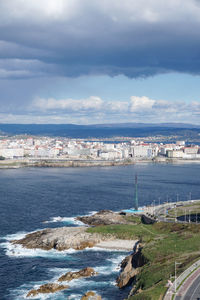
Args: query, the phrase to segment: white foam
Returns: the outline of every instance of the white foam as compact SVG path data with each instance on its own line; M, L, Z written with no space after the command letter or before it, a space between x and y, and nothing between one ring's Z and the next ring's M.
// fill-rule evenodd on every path
M73 300L73 299L77 300L82 299L80 298L84 295L78 294L70 294L72 295L68 296L69 297L65 299Z
M108 275L112 273L113 269L112 265L108 265L106 266L100 266L95 268L95 271L100 275Z
M55 217L50 218L50 220L49 220L42 222L46 224L51 223L63 223L71 225L84 226L82 225L86 226L80 221L75 219L77 218L75 217L62 217L59 216Z
M51 299L59 300L66 299L66 297L62 292L65 290L57 292L54 294L42 294L42 293L36 296L27 297L28 292L33 289L38 289L42 284L49 283L49 281L43 281L38 284L32 283L34 284L25 284L14 290L9 294L14 297L12 298L16 300L29 299L39 299L44 300Z
M44 224L53 223L65 223L71 225L85 226L87 225L83 223L80 221L75 219L79 216L77 215L78 216L70 217L60 217L62 216L51 217L50 220L45 221L43 222ZM81 215L82 217L87 216L91 216L97 213L97 211L89 211L88 214L84 215Z
M112 258L106 260L110 262L111 262L111 267L113 274L115 271L115 273L120 271L120 265L122 261L125 257L124 255L119 255L119 256Z
M109 258L106 260L112 262L110 263L117 265L115 264L120 264L121 262L125 257L125 255L118 255L118 256L111 258Z
M0 238L1 240L5 240L9 241L14 240L18 240L24 238L27 234L32 233L37 231L27 232L21 231L23 232L18 232L14 234L10 234Z
M25 248L21 245L16 244L12 244L12 243L8 241L9 242L1 243L0 246L6 250L5 252L7 256L14 257L39 257L58 258L66 258L66 256L70 254L75 253L76 250L72 249L70 249L62 251L58 251L54 249L49 250L35 249L29 249ZM70 255L70 259L72 259L71 257Z
M99 211L92 211L88 212L87 216L91 216L97 213Z

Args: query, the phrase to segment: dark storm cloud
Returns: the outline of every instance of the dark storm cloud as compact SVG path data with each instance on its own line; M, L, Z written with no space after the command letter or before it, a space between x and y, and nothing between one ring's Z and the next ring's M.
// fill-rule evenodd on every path
M0 62L0 78L13 78L48 75L69 76L78 76L86 74L106 74L112 76L123 74L130 77L146 76L169 72L183 72L195 74L200 74L200 6L199 1L191 0L171 0L167 1L157 0L143 1L129 0L125 1L119 0L100 1L94 0L48 0L38 1L7 0L0 3L0 56L5 62Z

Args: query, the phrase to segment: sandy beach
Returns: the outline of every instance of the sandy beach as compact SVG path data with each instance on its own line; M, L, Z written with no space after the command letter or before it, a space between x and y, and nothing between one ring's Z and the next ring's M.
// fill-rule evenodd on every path
M114 239L116 240L112 240L102 241L99 243L95 245L95 247L100 248L102 248L114 250L119 250L132 251L135 245L138 241L139 240L130 240Z

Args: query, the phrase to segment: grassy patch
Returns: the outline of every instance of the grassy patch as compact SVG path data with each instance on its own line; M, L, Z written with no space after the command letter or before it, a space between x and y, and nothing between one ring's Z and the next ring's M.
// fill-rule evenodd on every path
M190 224L166 223L156 223L152 225L137 224L139 225L119 225L101 226L88 229L89 232L97 232L105 235L109 234L121 239L139 239L143 242L144 246L142 250L143 254L149 262L141 268L136 281L136 290L141 292L130 298L131 299L141 300L139 299L147 300L161 300L166 290L165 286L171 275L173 277L175 272L174 267L174 262L177 261L182 263L177 266L177 275L181 274L183 271L198 259L200 259L200 225Z
M128 216L124 216L123 218L127 221L131 223L137 224L141 224L141 217L137 216L133 216L132 215Z

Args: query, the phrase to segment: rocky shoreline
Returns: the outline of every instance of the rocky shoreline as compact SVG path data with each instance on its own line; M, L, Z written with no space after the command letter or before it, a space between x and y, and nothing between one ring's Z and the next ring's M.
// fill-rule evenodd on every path
M86 232L87 227L62 227L60 228L50 228L35 232L28 234L23 238L19 240L12 241L13 244L17 244L21 245L26 248L31 249L39 249L46 250L55 249L59 251L67 250L71 248L75 250L82 250L88 247L90 248L93 247L103 239L103 237L97 234L91 234Z
M181 164L190 163L200 163L200 159L187 159L171 158L161 157L158 157L151 159L125 160L115 161L117 160L110 161L104 160L106 161L96 160L53 160L47 159L33 160L23 159L19 160L15 159L11 160L6 160L0 161L0 169L6 169L10 168L13 169L29 167L45 167L54 168L59 167L57 168L79 167L104 167L119 166L123 166L135 164L140 163L177 163Z
M110 249L131 251L132 253L123 260L121 264L121 271L116 281L116 283L119 288L123 288L133 281L137 273L137 268L141 266L145 262L141 254L141 247L137 241L129 240L120 240L111 235L110 236L106 235L106 236L100 234L87 232L88 226L82 226L80 227L71 227L49 228L31 233L27 234L23 239L10 241L15 245L20 245L25 248L30 249L40 249L47 250L54 249L58 251L62 251L70 249L78 250L82 250L86 248L99 247ZM29 291L26 297L32 297L41 293L52 293L69 288L68 283L66 286L65 282L69 283L72 280L82 277L96 276L97 274L94 269L88 267L76 272L69 272L57 279L57 282L45 284L34 290ZM103 210L91 216L76 217L78 220L88 225L93 226L117 224L130 224L120 213L115 213L109 210ZM94 294L90 291L88 295L84 295L85 299L101 299L99 295Z

